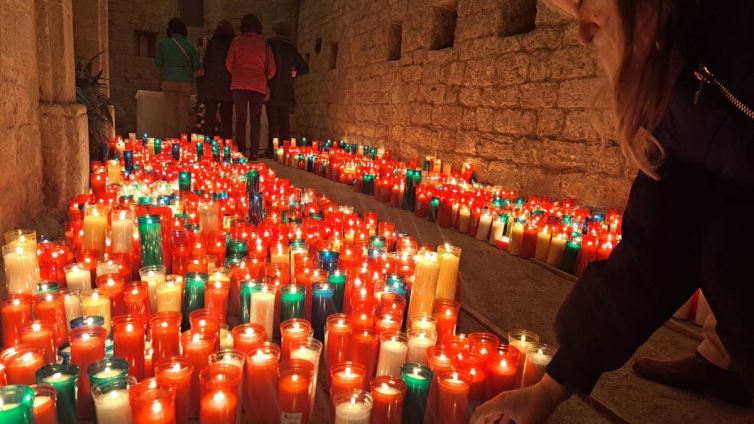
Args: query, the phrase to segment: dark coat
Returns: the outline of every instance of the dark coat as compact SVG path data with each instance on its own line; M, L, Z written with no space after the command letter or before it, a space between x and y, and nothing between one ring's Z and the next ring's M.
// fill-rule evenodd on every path
M204 76L198 84L199 94L201 98L214 99L222 101L232 101L232 96L230 87L231 83L231 75L226 68L225 63L230 43L215 39L209 39L203 60Z
M659 170L659 182L641 174L634 180L623 222L623 239L608 260L591 263L561 306L555 325L560 347L547 371L557 381L576 392L589 392L602 373L622 366L631 356L698 288L702 289L717 320L717 333L754 394L754 321L751 310L754 303L754 280L751 275L752 249L751 242L754 238L754 121L737 109L713 86L705 85L699 103L694 105L694 94L700 86L692 72L700 60L747 105L754 106L754 25L754 4L751 0L701 1L701 9L696 11L695 2L675 2L674 22L699 21L692 29L686 28L675 40L689 42L684 47L686 66L674 88L668 109L654 134L666 150L666 158ZM678 13L688 13L691 7L695 16L678 19Z
M295 103L294 80L291 75L291 72L295 67L298 77L309 72L309 66L299 53L291 40L284 37L276 36L268 40L268 44L271 48L277 65L277 72L273 78L269 80L269 87L271 91L270 98L268 104L282 106L293 106Z

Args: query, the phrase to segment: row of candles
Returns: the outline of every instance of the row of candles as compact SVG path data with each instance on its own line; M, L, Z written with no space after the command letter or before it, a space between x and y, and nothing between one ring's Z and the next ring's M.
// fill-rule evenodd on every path
M580 275L588 263L607 258L620 240L621 213L612 209L606 214L579 207L570 200L554 202L538 197L520 198L514 191L473 182L474 166L466 162L459 171L453 171L449 163L444 163L436 158L427 157L420 165L415 159L407 163L391 160L388 152L357 144L314 141L310 145L305 139L297 144L295 139L275 143L276 159L283 164L311 172L344 183L354 185L357 191L374 196L377 200L414 212L417 217L428 218L442 227L455 227L459 231L524 258L532 258L571 274Z
M465 422L472 407L501 391L537 382L553 353L553 347L538 344L537 336L524 331L511 332L507 343L488 333L457 334L460 249L454 246L425 247L369 212L359 215L310 190L300 190L261 164L249 164L229 143L192 136L174 140L116 140L118 159L93 165L93 191L71 200L65 241L38 240L34 231L16 230L5 234L4 256L8 293L0 308L3 336L0 418L27 423L35 414L37 423L53 410L61 423L96 416L100 422L185 422L190 416L208 423L227 423L312 422L316 381L329 391L334 422ZM265 213L261 221L253 222L249 197L261 193ZM202 155L205 145L213 155Z

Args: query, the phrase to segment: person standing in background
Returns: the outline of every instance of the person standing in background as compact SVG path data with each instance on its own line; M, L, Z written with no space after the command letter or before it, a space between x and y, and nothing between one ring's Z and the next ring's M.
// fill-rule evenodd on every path
M270 98L265 104L268 121L268 143L267 157L272 157L272 138L285 139L290 138L290 121L289 116L295 103L294 80L297 75L303 75L309 72L309 66L298 51L290 37L292 32L290 26L285 22L280 21L273 25L274 36L267 41L273 53L278 72L269 82Z
M268 80L276 74L276 63L269 47L262 37L262 25L257 16L250 14L243 17L241 23L241 36L235 38L231 44L226 60L226 68L231 74L231 87L235 112L235 138L239 147L244 149L250 160L257 160L259 147L262 105L268 89ZM247 115L250 119L251 128L250 135L250 146L246 136L246 123Z
M218 105L220 114L219 131L217 135L223 138L232 138L232 130L233 99L231 91L231 74L225 66L226 57L231 43L236 35L231 22L227 20L221 20L217 26L211 39L207 41L203 62L205 74L202 83L198 88L200 97L205 105L205 111L203 133L208 136L212 137L216 136Z
M160 69L161 88L164 94L165 104L167 110L166 137L177 137L184 131L188 123L190 103L190 97L193 90L194 72L200 69L200 65L196 49L187 38L187 28L184 22L178 18L173 18L167 23L167 38L162 39L158 44L154 61Z

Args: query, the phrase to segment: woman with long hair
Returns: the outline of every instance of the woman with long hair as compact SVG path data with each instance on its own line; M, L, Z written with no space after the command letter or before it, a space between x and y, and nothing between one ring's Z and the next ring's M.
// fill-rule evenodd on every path
M667 364L678 380L664 379L662 372L641 374L665 383L705 383L689 390L707 388L711 394L739 404L750 404L754 387L754 320L750 310L754 302L754 286L750 266L754 225L754 50L750 45L754 37L754 2L747 0L549 0L577 19L580 41L591 48L606 73L614 101L619 139L625 155L641 170L632 187L623 222L621 242L607 260L591 263L560 307L555 326L560 347L539 384L501 394L476 409L471 423L540 423L573 393L589 394L602 373L619 367L700 287L717 319L717 333L731 358L730 369L723 369L699 353Z
M218 24L211 39L208 40L203 61L203 66L205 74L199 89L199 94L206 107L203 130L204 134L213 137L217 134L223 138L231 138L232 130L233 100L231 90L231 75L225 66L225 62L230 45L234 38L235 34L232 23L227 20L222 20ZM217 133L217 119L218 105L220 114L219 133Z

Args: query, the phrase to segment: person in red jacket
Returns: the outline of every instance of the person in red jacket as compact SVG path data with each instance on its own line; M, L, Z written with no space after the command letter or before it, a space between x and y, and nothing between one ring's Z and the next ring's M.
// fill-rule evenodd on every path
M257 16L250 14L242 18L240 27L242 34L234 39L230 46L226 60L226 67L231 74L231 87L236 119L235 130L235 137L240 149L244 149L251 160L257 160L258 156L261 124L262 105L268 89L266 82L276 74L276 66L273 55L262 36L262 25ZM250 131L251 145L246 137L246 126L247 112L250 119L251 127Z

